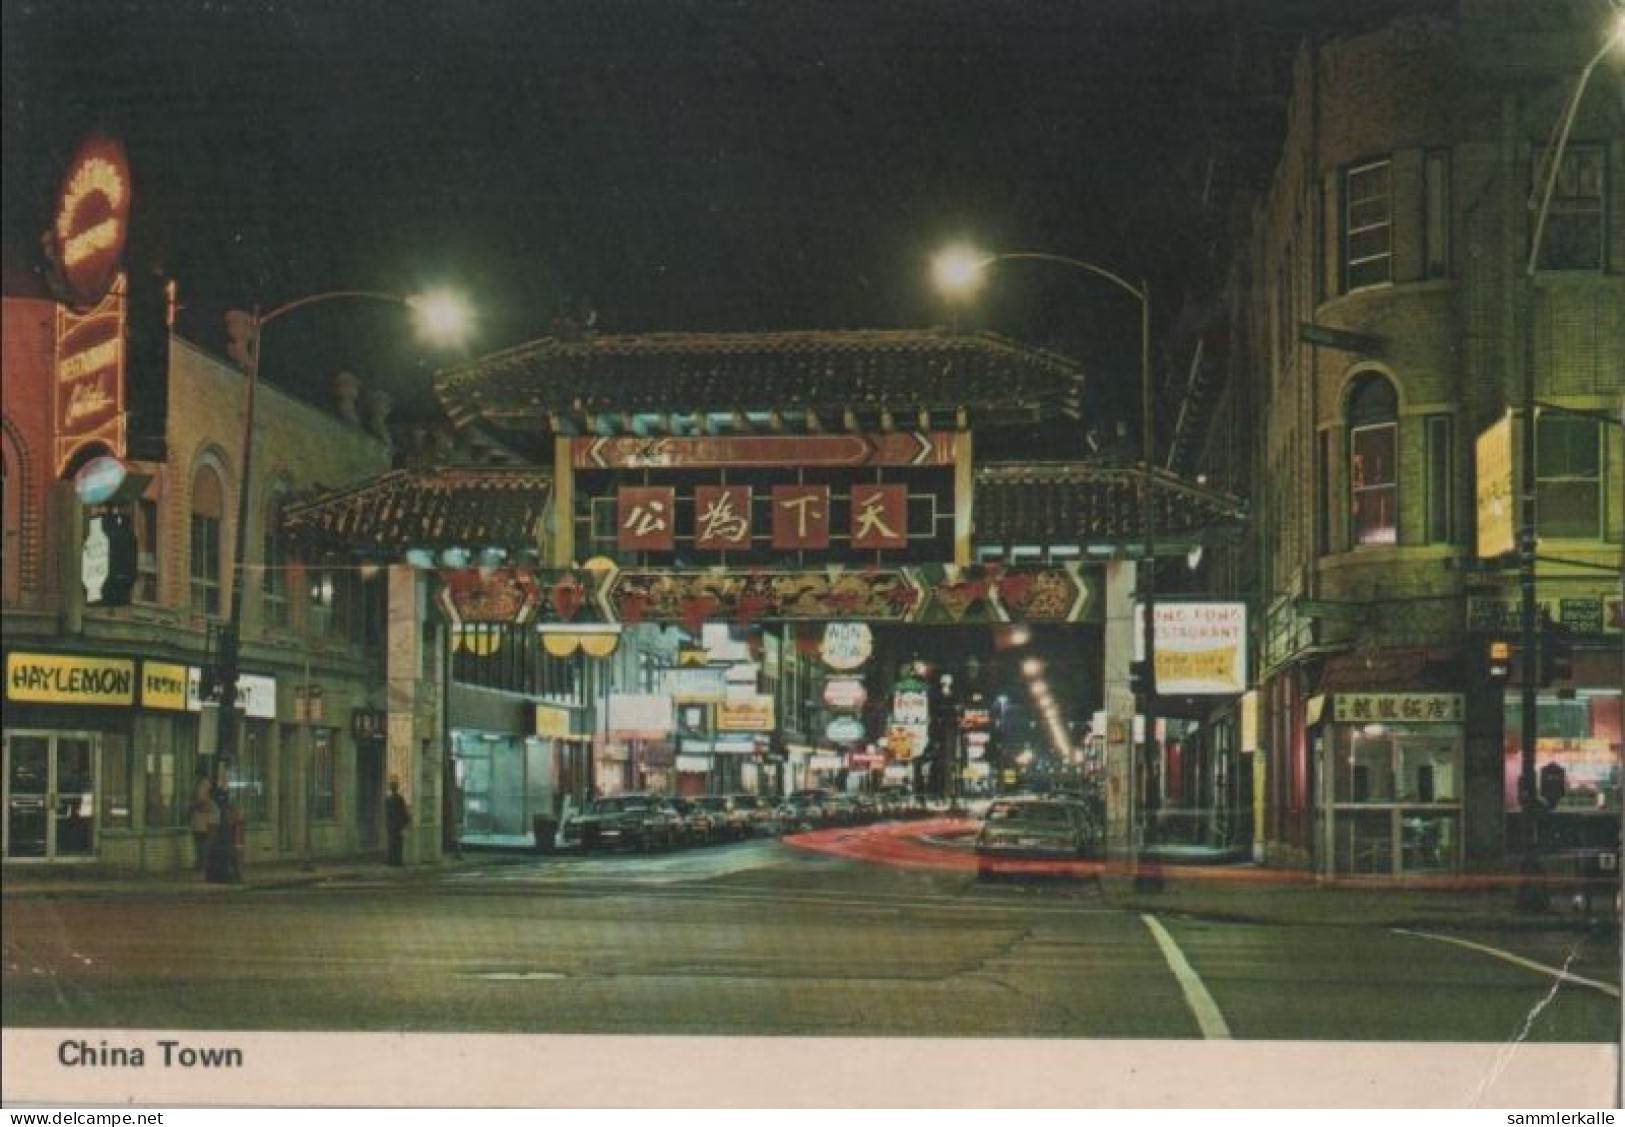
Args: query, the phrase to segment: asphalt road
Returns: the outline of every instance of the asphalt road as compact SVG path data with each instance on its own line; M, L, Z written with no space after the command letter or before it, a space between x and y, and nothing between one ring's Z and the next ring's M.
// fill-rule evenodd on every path
M914 870L870 864L763 840L652 857L530 858L403 881L381 871L298 887L238 890L225 895L171 888L7 898L4 905L3 1023L18 1027L675 1034L1172 1038L1616 1042L1621 1032L1617 938L1488 930L1415 934L1389 928L1227 922L1113 907L1091 879L980 880L962 869Z

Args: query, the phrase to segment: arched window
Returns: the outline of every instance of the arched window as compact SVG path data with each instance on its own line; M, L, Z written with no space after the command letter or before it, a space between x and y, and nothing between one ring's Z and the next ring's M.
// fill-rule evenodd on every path
M224 506L223 501L224 492L219 475L213 467L205 465L198 468L193 480L190 525L190 605L194 614L219 615L221 610L222 535Z
M1395 544L1398 540L1398 478L1397 474L1398 400L1393 384L1381 375L1367 374L1357 378L1348 395L1347 415L1349 463L1349 502L1351 537L1354 545Z

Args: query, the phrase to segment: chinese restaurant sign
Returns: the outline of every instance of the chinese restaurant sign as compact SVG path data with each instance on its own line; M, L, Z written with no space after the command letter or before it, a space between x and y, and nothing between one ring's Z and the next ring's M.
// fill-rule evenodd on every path
M1333 699L1333 721L1340 723L1406 722L1460 723L1464 716L1464 697L1460 694L1438 693L1365 693L1345 694L1339 693Z
M1507 414L1479 435L1475 443L1477 556L1482 559L1494 558L1515 549L1512 432L1512 416Z

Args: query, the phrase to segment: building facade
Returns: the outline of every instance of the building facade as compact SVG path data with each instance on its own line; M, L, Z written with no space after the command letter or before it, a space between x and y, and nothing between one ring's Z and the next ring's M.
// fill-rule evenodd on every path
M61 421L52 393L65 372L58 307L52 300L7 297L4 303L4 436L5 862L11 864L95 862L114 870L158 872L187 868L193 862L188 820L199 768L207 764L218 725L205 683L215 664L215 638L238 580L245 582L241 661L242 736L226 782L245 819L245 863L352 854L383 846L381 803L386 783L386 638L390 577L382 570L292 555L279 531L280 510L302 492L377 474L390 464L389 444L356 424L263 385L257 390L253 477L246 495L246 564L234 567L247 380L239 369L186 340L168 336L159 389L131 387L130 403L165 404L161 419L147 420L144 441L94 443L63 455ZM88 583L87 533L98 518L124 524L134 536L134 574L127 605L98 605ZM91 458L115 456L129 474L119 493L92 503L74 483Z
M1481 536L1516 519L1516 433L1525 424L1526 374L1534 381L1539 598L1548 654L1539 701L1538 766L1558 768L1567 786L1542 819L1550 845L1617 842L1620 806L1621 544L1625 513L1621 404L1625 385L1625 123L1616 73L1598 72L1559 157L1550 146L1582 68L1607 35L1594 5L1464 0L1453 19L1408 19L1350 38L1307 44L1297 57L1282 154L1229 277L1221 394L1200 462L1213 481L1251 495L1250 537L1221 565L1255 604L1255 684L1236 747L1256 788L1260 850L1269 861L1339 875L1457 871L1502 864L1524 839L1519 812L1519 662L1541 659L1521 651L1514 544L1480 553ZM1559 160L1545 234L1529 269L1539 194L1550 159ZM1499 642L1513 645L1511 681L1488 658Z

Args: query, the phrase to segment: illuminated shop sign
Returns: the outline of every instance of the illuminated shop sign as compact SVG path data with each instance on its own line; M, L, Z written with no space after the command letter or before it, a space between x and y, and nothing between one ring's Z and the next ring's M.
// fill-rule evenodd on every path
M129 167L121 143L104 136L94 136L84 141L67 171L58 194L55 216L51 231L52 251L72 303L80 310L95 306L107 296L117 273L126 242L131 198Z
M756 468L782 468L786 466L845 467L895 466L950 466L955 464L960 440L950 432L893 432L874 434L675 436L648 439L628 436L571 439L572 462L577 469Z
M261 719L275 719L277 715L276 706L276 681L274 677L263 675L239 673L236 685L236 707L250 718ZM201 690L201 668L191 667L188 672L187 707L189 711L201 712L204 702Z
M1242 603L1165 602L1156 605L1155 640L1155 669L1157 690L1165 696L1241 694L1246 688L1246 606ZM1144 605L1136 604L1135 658L1144 660Z
M55 329L53 396L57 473L61 475L81 448L99 443L118 455L124 454L125 305L120 281L101 303L83 315L59 305L56 310Z
M191 672L187 665L149 661L143 663L141 675L141 703L143 708L167 711L186 711L188 706L188 688Z
M12 653L6 657L6 699L18 703L43 703L81 705L131 706L135 699L135 661L64 655Z

